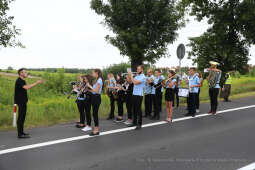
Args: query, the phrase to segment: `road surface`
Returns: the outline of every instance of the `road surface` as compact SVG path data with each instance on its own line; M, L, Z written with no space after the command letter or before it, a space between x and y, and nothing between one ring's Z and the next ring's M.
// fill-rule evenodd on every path
M75 128L73 124L66 124L43 128L38 128L27 130L33 137L27 140L20 140L16 138L16 132L0 132L0 170L85 170L89 169L98 170L155 170L153 169L162 170L235 170L255 162L255 137L254 133L255 125L255 97L249 98L235 100L230 103L220 103L219 112L216 116L210 116L205 114L208 110L208 104L201 104L201 115L196 118L182 118L186 112L185 108L174 109L174 113L175 121L171 124L167 124L161 121L165 118L164 112L161 116L162 120L157 122L144 119L144 124L148 124L141 131L135 131L122 125L105 120L100 121L102 136L89 138L87 134Z

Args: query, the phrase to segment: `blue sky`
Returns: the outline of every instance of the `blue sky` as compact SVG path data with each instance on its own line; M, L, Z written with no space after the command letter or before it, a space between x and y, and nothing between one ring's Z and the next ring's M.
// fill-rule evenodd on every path
M26 47L25 49L13 48L0 49L0 56L1 60L0 64L0 68L6 68L9 66L16 68L25 67L30 68L55 67L78 68L93 68L97 67L102 68L117 63L128 61L128 58L120 56L118 49L107 43L104 38L106 34L112 34L101 24L102 18L93 12L90 8L89 0L27 0L23 1L17 0L12 3L10 13L15 16L15 23L22 31L22 36L19 38ZM160 67L169 67L178 65L179 61L176 57L176 49L179 43L189 44L188 37L192 37L201 35L206 30L208 26L205 21L199 23L190 18L190 21L185 28L179 30L179 36L177 40L174 44L169 45L170 58L164 58L159 60L156 65ZM252 46L251 53L251 58L250 63L255 64L255 48ZM186 66L192 66L191 61L184 59L182 64Z

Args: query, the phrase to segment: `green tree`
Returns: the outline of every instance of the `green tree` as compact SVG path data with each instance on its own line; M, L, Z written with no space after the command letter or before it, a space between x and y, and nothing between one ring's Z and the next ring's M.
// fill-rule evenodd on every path
M91 8L99 15L105 16L103 24L115 34L113 36L107 35L106 40L119 49L121 55L130 57L130 59L132 70L135 71L137 65L143 64L145 62L152 63L152 64L162 57L168 56L167 51L167 46L175 41L177 37L177 30L184 25L183 19L184 13L180 5L174 0L107 0L107 4L102 1L104 0L91 0Z
M184 4L190 7L190 15L195 16L198 21L205 19L207 19L208 23L210 26L208 30L202 35L200 37L190 38L190 46L192 51L189 54L190 58L192 58L194 63L198 64L199 68L203 68L208 67L208 63L210 60L214 60L220 63L220 68L224 71L232 70L236 70L242 73L247 72L248 65L249 47L251 44L253 39L251 34L254 34L253 27L249 26L255 24L254 19L250 25L247 25L247 20L251 21L251 16L255 17L254 12L255 3L253 1L245 0L221 0L217 1L203 0L183 0ZM249 8L249 10L245 10Z
M16 28L16 27L17 26L13 25L13 21L14 17L13 16L9 16L7 13L9 9L9 7L10 3L14 0L0 0L0 47L8 47L6 46L16 47L14 46L25 47L18 41L17 40L17 36L21 35L20 34L20 30Z

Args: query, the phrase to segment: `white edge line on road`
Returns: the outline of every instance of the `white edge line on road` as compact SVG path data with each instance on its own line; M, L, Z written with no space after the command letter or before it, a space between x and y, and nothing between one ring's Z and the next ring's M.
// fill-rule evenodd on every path
M84 135L82 136L72 137L70 138L62 139L51 141L40 143L29 145L13 148L8 149L4 150L0 150L0 155L16 152L26 150L42 147L58 144L63 143L80 140L85 139L92 138L92 137L88 135ZM113 130L102 132L100 133L100 137L101 136L118 133L123 132L130 131L135 129L135 127L127 127L129 128L124 128ZM247 106L236 108L219 111L216 113L219 114L229 112L246 109L253 108L255 107L255 105L249 105L251 106ZM198 115L195 117L186 117L174 119L173 122L177 122L186 120L199 118L207 116L210 116L210 114L209 114L205 113L207 114L202 114ZM167 124L167 122L163 121L159 121L161 122L158 122L146 124L142 126L143 128L148 127L156 126L164 124Z
M255 170L255 163L253 163L251 164L246 166L239 169L237 170Z

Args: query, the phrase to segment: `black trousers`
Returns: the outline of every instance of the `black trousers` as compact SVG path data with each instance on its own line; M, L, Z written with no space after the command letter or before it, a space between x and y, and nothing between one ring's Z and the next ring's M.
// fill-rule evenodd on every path
M85 102L81 100L78 100L76 101L80 116L80 123L83 124L85 123Z
M174 91L174 98L172 106L175 107L175 98L176 100L176 106L179 107L179 97L178 92L179 94L179 88L175 88Z
M162 112L162 103L163 93L161 92L157 95L159 95L159 112Z
M27 108L27 103L21 103L19 104L18 105L18 116L17 125L18 135L22 135L24 132L24 125L26 116Z
M225 84L224 86L224 90L223 95L224 101L229 101L229 97L231 93L231 85L229 84Z
M161 92L157 93L157 91L155 95L153 95L153 100L154 114L153 116L156 117L160 115L160 108L162 100L162 93Z
M200 94L200 87L197 95L196 98L196 109L199 109L200 107L200 96L199 98Z
M85 109L86 121L88 126L91 126L91 96L88 96L90 97L86 99L85 104Z
M152 110L152 102L153 104L152 99L152 94L148 94L146 95L145 96L145 116L151 116Z
M94 125L97 127L99 126L99 122L98 113L101 102L101 96L99 95L92 95L91 98L91 102L92 106L93 114Z
M127 95L126 98L126 106L128 119L132 119L133 107L132 95Z
M219 88L209 88L209 94L210 98L211 110L212 112L216 112L217 110L218 102Z
M188 108L189 114L194 115L196 114L196 103L198 94L196 93L189 93L189 96L188 101L189 99L188 104Z
M111 95L109 96L110 100L110 104L111 106L110 113L109 117L113 117L112 118L114 117L115 107L115 100L113 95Z
M123 97L119 97L117 101L118 109L118 116L121 116L122 118L123 114L123 107L124 101Z
M133 123L134 125L138 125L141 126L142 124L142 112L141 108L143 99L143 96L139 96L133 95L133 117L134 115L133 119Z

